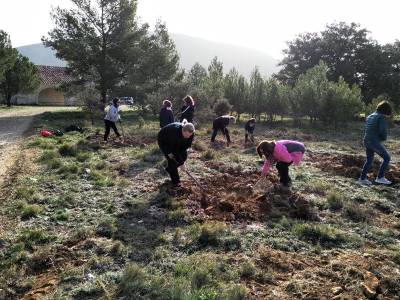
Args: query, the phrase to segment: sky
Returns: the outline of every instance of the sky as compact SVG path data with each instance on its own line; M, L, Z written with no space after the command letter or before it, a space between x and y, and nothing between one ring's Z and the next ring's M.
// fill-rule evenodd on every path
M142 22L146 22L153 26L158 19L165 21L170 32L184 34L214 41L243 46L256 49L267 53L277 59L281 59L287 41L292 40L298 33L321 31L329 23L342 21L359 23L370 31L372 37L381 43L390 43L400 38L400 20L398 16L400 9L400 0L329 0L233 0L139 0L138 14ZM71 7L70 0L0 0L0 29L7 31L11 36L12 43L16 47L40 42L41 37L47 33L52 27L50 16L51 6Z

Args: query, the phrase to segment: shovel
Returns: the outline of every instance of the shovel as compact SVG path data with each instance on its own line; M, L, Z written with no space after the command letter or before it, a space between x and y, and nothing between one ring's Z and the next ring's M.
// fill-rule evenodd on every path
M196 184L203 192L204 193L206 193L206 190L204 188L196 178L185 168L184 171Z
M189 171L184 168L184 172L191 178L200 189L202 194L201 202L201 206L203 209L207 207L208 207L207 191L205 189L201 184ZM178 164L175 158L173 160Z

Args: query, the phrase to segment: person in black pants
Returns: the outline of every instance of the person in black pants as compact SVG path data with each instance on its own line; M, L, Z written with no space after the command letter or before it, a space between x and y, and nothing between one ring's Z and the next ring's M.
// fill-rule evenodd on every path
M187 158L187 149L191 147L194 136L195 129L193 124L188 122L185 120L181 123L177 122L169 124L164 127L159 131L158 136L158 144L161 150L167 159L168 165L166 169L170 176L172 183L175 187L181 187L180 178L178 170L178 167L184 167L184 164Z
M188 121L186 122L192 123L194 118L195 104L193 98L189 95L188 95L182 100L184 101L184 105L181 110L181 114L180 121L181 123L185 119Z
M226 127L230 124L236 122L236 118L232 116L220 116L213 121L213 130L211 138L211 142L215 142L215 139L219 130L222 132L225 137L226 137L228 146L230 145L231 141L228 128Z
M276 168L278 172L280 178L280 182L282 185L287 187L291 185L292 180L289 174L289 167L293 162L288 163L284 162L277 162L276 164Z
M110 133L110 129L112 128L118 138L120 135L116 126L116 122L120 120L119 109L119 105L120 101L119 98L114 98L113 101L112 105L110 105L107 113L104 119L105 124L105 128L104 141L107 142Z
M255 127L256 122L255 118L252 118L246 122L245 129L245 143L248 143L250 136L250 140L253 144L254 142L254 137L253 135Z
M160 128L162 128L167 125L174 122L174 118L172 110L172 105L171 101L167 100L164 100L163 102L163 106L161 110L159 115L160 123Z

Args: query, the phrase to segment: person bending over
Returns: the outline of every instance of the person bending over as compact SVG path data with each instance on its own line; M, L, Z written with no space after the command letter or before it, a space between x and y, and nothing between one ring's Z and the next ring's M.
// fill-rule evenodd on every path
M177 122L169 124L164 127L159 131L158 136L158 143L159 147L166 158L168 163L166 170L170 176L172 184L176 187L181 187L179 172L178 171L178 167L183 166L187 158L187 149L191 147L194 136L195 128L193 124L183 120L182 123Z
M211 143L215 142L215 139L217 135L218 131L221 131L226 138L228 147L230 145L231 141L228 128L227 128L229 124L236 123L236 118L232 116L221 116L217 118L213 121L213 130L211 138Z

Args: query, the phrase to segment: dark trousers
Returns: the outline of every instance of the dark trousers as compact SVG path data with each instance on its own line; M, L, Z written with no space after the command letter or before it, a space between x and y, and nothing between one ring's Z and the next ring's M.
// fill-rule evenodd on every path
M253 132L249 131L246 131L245 136L245 142L246 144L249 140L249 136L250 138L250 140L253 144L254 142L254 137Z
M182 165L182 163L178 163L178 162L172 159L170 159L167 155L166 157L168 164L166 170L169 174L172 182L173 184L177 184L180 183L180 177L178 171L178 167Z
M291 182L291 179L289 175L289 166L293 163L277 162L276 167L278 171L280 177L280 181L284 186L288 186Z
M212 135L211 138L211 142L214 142L218 132L218 130L222 130L221 131L226 138L228 143L231 143L229 132L228 128L224 127L226 128L218 129L213 129Z
M112 128L116 135L119 137L120 135L116 126L115 122L110 121L108 120L104 120L105 124L105 128L104 141L107 141L110 133L110 129Z

